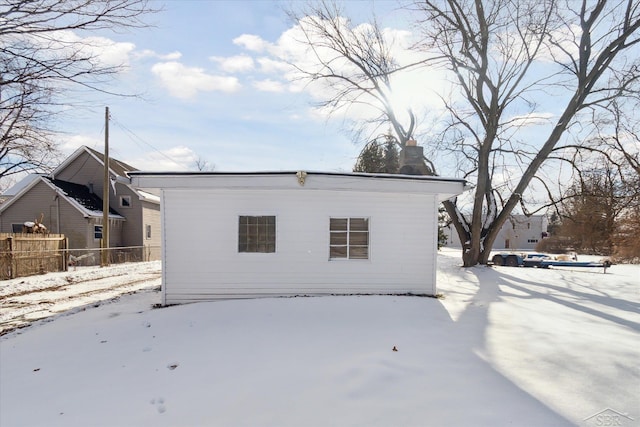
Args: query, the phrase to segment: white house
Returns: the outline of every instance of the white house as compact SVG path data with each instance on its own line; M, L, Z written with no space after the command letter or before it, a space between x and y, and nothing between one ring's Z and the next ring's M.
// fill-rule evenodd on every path
M534 250L538 242L547 236L548 226L548 220L546 215L532 215L528 216L520 214L511 214L500 230L493 246L494 249L529 250ZM447 237L446 246L460 248L462 247L460 240L453 225L448 226L443 229Z
M457 195L465 188L465 180L421 176L343 173L292 172L225 173L212 172L130 172L131 183L136 187L160 189L161 195L161 217L163 237L163 305L226 298L245 298L267 296L388 293L436 295L437 210L439 202Z

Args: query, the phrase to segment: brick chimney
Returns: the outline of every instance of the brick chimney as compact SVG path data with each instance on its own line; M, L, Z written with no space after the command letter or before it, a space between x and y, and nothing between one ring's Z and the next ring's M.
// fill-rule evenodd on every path
M426 164L424 160L424 156L423 147L417 145L415 140L412 139L407 141L403 149L401 150L399 158L400 166L399 173L409 175L432 175L431 171Z

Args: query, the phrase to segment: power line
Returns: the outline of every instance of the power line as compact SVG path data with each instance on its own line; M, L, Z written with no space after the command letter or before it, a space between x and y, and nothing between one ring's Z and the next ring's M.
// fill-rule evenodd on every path
M113 115L111 115L111 122L115 124L119 128L127 134L134 142L138 143L138 142L143 144L171 162L184 169L184 165L179 163L169 156L139 136L134 132L115 119L114 120Z

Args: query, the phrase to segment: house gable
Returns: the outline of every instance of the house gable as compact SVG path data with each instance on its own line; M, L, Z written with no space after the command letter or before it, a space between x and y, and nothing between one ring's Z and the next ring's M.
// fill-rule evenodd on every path
M92 224L101 224L104 170L103 155L87 147L80 147L49 175L36 175L17 187L15 195L0 204L0 230L11 233L12 229L10 222L14 220L13 215L21 222L28 220L33 222L32 211L42 212L46 220L45 224L52 231L68 235L82 232L90 243L84 243L80 237L70 240L71 247L84 247L96 245L93 227L87 225L89 219ZM148 192L139 192L131 186L125 173L136 169L114 158L110 162L111 180L109 184L109 218L116 222L117 227L110 232L110 243L114 246L156 246L155 251L159 250L160 240L159 220L160 214L160 198ZM37 185L39 192L42 185L49 186L49 191L46 196L28 197ZM80 220L70 220L65 228L65 215L77 216ZM147 239L146 225L152 226L151 238ZM63 215L58 215L63 206L72 210Z

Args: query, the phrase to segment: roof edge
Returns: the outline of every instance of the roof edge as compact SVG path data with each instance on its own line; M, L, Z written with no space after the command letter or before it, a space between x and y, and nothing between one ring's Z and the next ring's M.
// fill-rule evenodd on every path
M397 179L418 180L444 182L454 182L463 183L466 188L467 180L459 178L449 178L437 176L421 175L388 174L384 173L345 172L329 172L307 171L252 171L238 172L194 171L132 171L127 173L130 177L139 176L240 176L291 175L295 175L300 172L304 172L308 175L329 176L360 177L364 177L384 179Z

